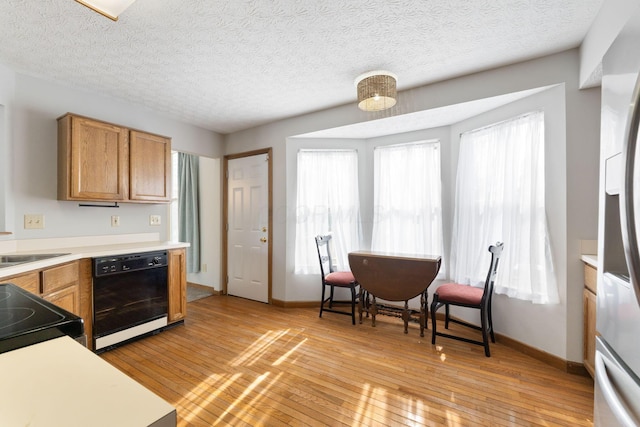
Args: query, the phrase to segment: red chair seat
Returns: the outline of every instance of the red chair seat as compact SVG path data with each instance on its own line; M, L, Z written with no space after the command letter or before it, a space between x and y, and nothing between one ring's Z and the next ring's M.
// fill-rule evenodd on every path
M480 304L484 292L484 288L480 288L454 283L448 283L437 288L437 292L440 300L464 304L475 305Z
M356 281L355 280L354 275L349 271L340 271L338 272L332 272L325 276L325 281L335 286L343 286L347 287Z

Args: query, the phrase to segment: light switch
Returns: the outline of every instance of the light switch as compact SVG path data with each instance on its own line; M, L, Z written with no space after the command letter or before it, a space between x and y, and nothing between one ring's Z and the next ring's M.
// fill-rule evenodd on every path
M44 229L44 215L40 214L24 214L24 229Z

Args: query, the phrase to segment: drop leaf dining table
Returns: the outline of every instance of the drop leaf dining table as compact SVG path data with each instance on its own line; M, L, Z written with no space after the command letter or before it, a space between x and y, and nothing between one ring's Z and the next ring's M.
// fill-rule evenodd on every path
M439 272L441 261L440 256L393 253L370 251L357 251L348 253L350 268L360 286L358 307L360 324L364 313L371 314L373 327L375 326L376 314L380 311L375 298L393 302L403 301L404 305L400 310L404 325L404 332L408 334L408 325L412 312L408 305L408 301L415 297L420 296L420 310L419 314L420 336L424 336L424 330L426 326L428 310L428 295L427 290Z

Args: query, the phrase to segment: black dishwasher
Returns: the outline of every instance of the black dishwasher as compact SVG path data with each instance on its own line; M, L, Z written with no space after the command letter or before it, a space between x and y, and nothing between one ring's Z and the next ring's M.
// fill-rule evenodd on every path
M167 272L168 262L167 251L157 251L95 258L93 260L93 302L94 306L93 329L94 351L100 352L129 341L162 330L167 324L167 308L168 304L167 283Z

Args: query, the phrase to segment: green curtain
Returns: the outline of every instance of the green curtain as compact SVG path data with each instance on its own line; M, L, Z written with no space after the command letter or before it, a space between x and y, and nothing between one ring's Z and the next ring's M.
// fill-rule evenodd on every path
M187 258L186 260L188 273L196 273L200 271L200 240L199 217L199 156L182 153L178 153L178 203L179 241L191 243L187 249Z

